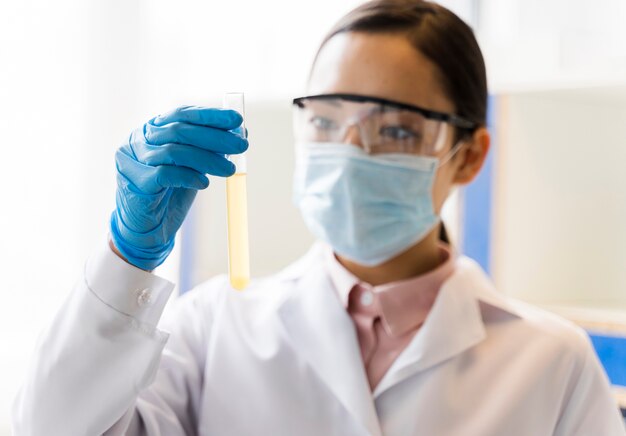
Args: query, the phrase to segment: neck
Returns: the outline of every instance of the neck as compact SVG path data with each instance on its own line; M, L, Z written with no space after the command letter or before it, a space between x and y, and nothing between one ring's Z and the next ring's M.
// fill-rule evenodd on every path
M361 265L353 262L338 255L336 255L339 262L349 271L360 280L374 286L407 279L421 275L434 269L441 264L441 257L439 249L439 227L437 226L427 237L407 250L386 262L380 265L370 267Z

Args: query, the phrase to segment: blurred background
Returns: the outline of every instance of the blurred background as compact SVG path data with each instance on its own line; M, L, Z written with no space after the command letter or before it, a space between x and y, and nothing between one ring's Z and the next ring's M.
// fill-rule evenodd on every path
M292 160L291 99L305 93L305 82L313 55L327 30L341 15L362 2L355 0L178 1L66 0L0 1L0 231L0 436L9 435L10 407L38 336L81 275L85 260L94 249L107 241L107 221L114 206L115 180L113 154L133 129L155 115L182 104L220 106L223 92L244 91L250 142L248 184L252 275L258 277L275 272L305 252L312 241L291 201ZM442 2L473 26L485 55L490 87L490 122L495 145L480 179L454 195L446 206L445 217L458 249L480 261L503 292L555 311L587 327L619 397L626 380L626 95L626 5L622 0L447 0ZM225 183L214 178L209 189L200 194L180 235L175 252L158 271L183 292L211 276L227 272Z

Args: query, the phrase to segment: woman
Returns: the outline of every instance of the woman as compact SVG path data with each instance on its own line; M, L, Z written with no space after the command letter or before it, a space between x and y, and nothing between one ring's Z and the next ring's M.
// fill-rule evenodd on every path
M439 212L452 186L470 182L480 170L490 145L485 124L487 90L483 58L471 30L451 12L435 4L414 0L377 0L357 8L341 20L324 41L313 64L307 97L294 100L297 160L294 194L307 225L319 241L305 257L273 277L252 284L244 293L233 292L224 276L213 279L177 300L170 316L156 327L173 285L150 273L171 251L175 235L197 191L208 186L206 175L229 176L235 169L223 156L244 151L248 142L237 134L242 118L235 112L186 106L155 118L136 130L116 155L118 174L117 207L111 217L111 242L87 262L84 275L38 346L38 356L14 405L15 435L252 435L624 435L624 431L605 376L583 331L561 319L497 293L477 264L456 254L440 237Z

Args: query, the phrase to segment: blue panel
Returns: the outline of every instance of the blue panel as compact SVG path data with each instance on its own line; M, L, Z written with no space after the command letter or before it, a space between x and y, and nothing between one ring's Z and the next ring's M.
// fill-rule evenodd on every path
M496 135L495 128L496 122L495 118L496 114L495 106L496 98L490 96L488 103L487 125L492 138L491 149L482 170L473 182L464 188L463 197L462 249L464 254L476 260L486 272L490 273L491 254L490 249L491 245L492 183L494 155L496 150Z
M593 345L599 358L602 363L609 378L612 384L626 387L626 337L590 334Z

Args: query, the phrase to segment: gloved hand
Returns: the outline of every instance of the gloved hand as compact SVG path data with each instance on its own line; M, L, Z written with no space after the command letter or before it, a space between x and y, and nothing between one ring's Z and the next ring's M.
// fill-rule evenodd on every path
M119 148L116 154L117 180L116 209L111 215L110 226L112 241L119 252L132 264L144 270L153 270L165 260L173 248L175 234L180 227L199 189L204 189L210 184L205 174L227 177L235 173L235 167L224 155L241 153L247 149L249 142L237 133L243 120L241 115L232 110L185 106L164 115L157 116L130 134L128 143Z

